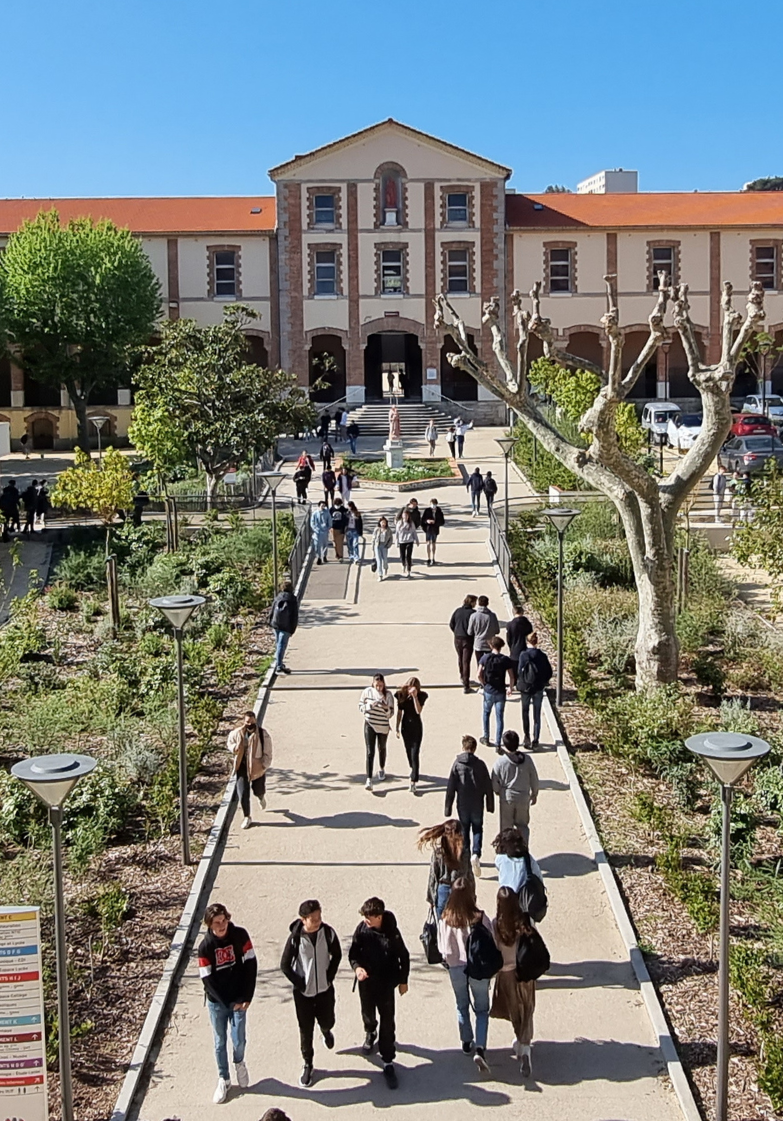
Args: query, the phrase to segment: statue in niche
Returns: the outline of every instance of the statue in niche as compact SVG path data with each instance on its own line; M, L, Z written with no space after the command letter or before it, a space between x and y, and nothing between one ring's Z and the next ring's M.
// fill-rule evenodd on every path
M396 405L392 405L389 411L389 441L397 441L401 440L401 432L399 412Z
M398 205L397 200L397 186L395 178L391 175L386 178L385 189L385 208L388 210L396 210Z

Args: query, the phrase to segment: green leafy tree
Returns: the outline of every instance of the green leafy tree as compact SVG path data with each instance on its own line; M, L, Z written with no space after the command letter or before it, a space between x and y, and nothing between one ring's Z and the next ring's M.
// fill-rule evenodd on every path
M783 474L771 464L764 473L753 478L752 492L753 520L740 522L735 529L732 544L732 552L739 563L757 566L766 570L774 582L773 597L779 611L783 603Z
M26 222L12 235L0 260L0 314L15 360L33 377L48 384L67 388L77 415L79 448L89 451L88 403L93 389L128 385L141 346L148 344L160 310L160 286L140 241L127 229L120 229L110 222L79 218L62 225L55 209Z
M248 347L243 329L256 313L240 304L227 307L222 324L204 327L191 320L184 319L164 324L160 345L149 349L146 362L138 372L134 418L128 434L136 446L162 472L184 463L197 462L206 473L208 506L212 501L215 487L232 466L250 462L252 457L272 448L281 432L299 432L315 425L316 413L305 392L297 386L295 377L281 370L264 369L247 362Z
M118 449L109 447L104 454L102 466L98 466L85 452L77 448L73 467L69 468L60 475L51 496L53 504L73 510L89 510L107 527L113 523L119 511L129 509L133 504L133 475L127 459Z
M743 187L743 191L779 191L783 190L783 177L775 176L763 177L746 183Z

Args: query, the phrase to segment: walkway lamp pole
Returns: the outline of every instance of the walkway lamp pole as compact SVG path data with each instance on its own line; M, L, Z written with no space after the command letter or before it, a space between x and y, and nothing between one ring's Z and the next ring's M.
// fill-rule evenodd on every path
M581 511L577 509L554 507L541 511L542 516L546 518L556 531L558 535L558 572L557 595L557 667L556 690L556 704L559 708L562 703L563 681L563 656L564 634L563 599L564 571L564 537L568 528L575 518L579 516Z
M761 357L762 389L762 412L766 416L767 389L768 369L768 359L772 346L772 339L766 338L759 344L759 349Z
M205 597L197 595L170 595L149 600L149 604L164 615L173 628L177 654L178 716L179 736L179 786L181 846L182 862L185 866L190 864L189 827L187 804L188 780L185 729L185 704L183 650L183 637L184 627L192 616L206 601Z
M718 1041L717 1046L716 1091L716 1121L727 1121L728 1111L729 1024L729 910L730 888L730 835L731 809L734 786L755 762L770 752L770 744L759 738L743 734L710 732L692 736L685 741L686 747L706 762L721 785L722 807L721 879L720 896Z
M260 472L259 477L265 481L270 491L272 500L272 535L273 557L273 597L278 591L278 561L277 528L276 493L278 487L285 477L283 472L272 471L268 472Z
M74 1121L71 1062L64 891L63 886L62 811L63 804L77 782L95 768L96 760L86 755L72 754L57 754L22 760L11 767L11 773L28 787L47 808L53 839L53 862L54 880L58 1017L59 1063L61 1097L62 1121Z
M507 537L508 535L509 521L509 456L516 442L515 437L503 437L496 439L496 443L500 446L504 456L504 530Z
M110 418L107 416L91 416L89 419L95 428L97 433L98 445L99 467L102 462L102 454L101 431L104 425L109 422Z

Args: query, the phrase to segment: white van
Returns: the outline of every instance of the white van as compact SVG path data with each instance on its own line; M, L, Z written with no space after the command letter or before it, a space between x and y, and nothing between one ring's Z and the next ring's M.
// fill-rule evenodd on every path
M680 407L673 402L663 401L653 401L644 405L641 418L641 426L652 433L655 443L666 443L668 430L668 424L674 415L681 413Z

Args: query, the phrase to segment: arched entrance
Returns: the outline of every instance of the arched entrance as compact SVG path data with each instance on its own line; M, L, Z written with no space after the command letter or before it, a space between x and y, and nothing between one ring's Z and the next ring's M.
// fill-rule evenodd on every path
M29 422L29 426L33 450L44 450L53 449L54 445L55 431L55 421L50 417L45 415L41 415L34 418Z
M586 330L572 330L569 335L566 346L567 351L577 357L582 358L603 370L604 367L604 349L600 334L594 331Z
M644 367L628 395L628 399L643 400L655 400L657 393L657 360L654 355L652 360ZM624 377L639 356L643 348L649 339L649 330L628 331L623 340L622 365L622 372Z
M265 369L269 367L268 352L263 337L257 335L247 334L246 338L248 349L248 358L250 363Z
M400 331L371 333L368 338L364 356L365 372L365 401L379 401L388 395L388 376L393 372L402 388L403 399L407 401L420 401L422 396L422 355L417 335Z
M311 389L310 396L314 402L335 402L346 395L345 352L342 340L339 336L332 334L313 335L308 355L309 375L308 383L311 388L320 378L327 384L318 390Z
M440 354L441 390L444 396L456 401L476 401L478 394L478 383L470 374L463 370L453 367L448 359L448 354L458 352L459 348L451 335L446 333ZM472 350L477 353L473 334L468 333L469 344Z

